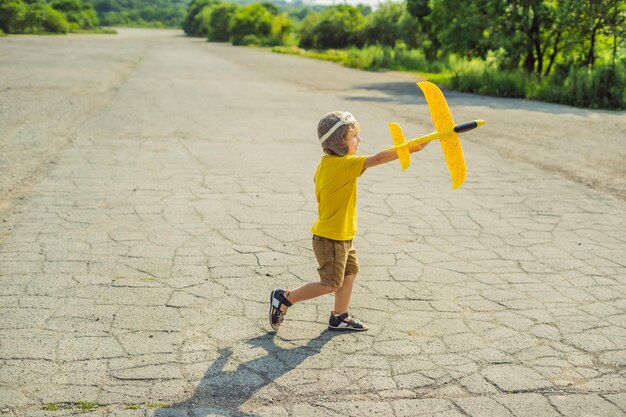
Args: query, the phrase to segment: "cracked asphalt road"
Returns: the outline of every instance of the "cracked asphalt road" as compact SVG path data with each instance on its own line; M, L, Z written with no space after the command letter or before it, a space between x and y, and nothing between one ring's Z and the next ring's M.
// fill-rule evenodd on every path
M622 416L626 410L626 229L625 114L446 92L455 121L485 118L487 126L463 136L469 180L453 193L440 149L434 144L415 156L407 172L392 164L369 170L360 180L360 227L355 243L362 263L351 310L372 327L363 334L332 334L324 330L332 299L328 296L294 306L277 336L267 332L267 297L275 286L292 287L317 278L308 230L317 216L312 177L321 153L314 133L320 116L330 110L348 109L360 120L364 141L360 153L373 153L392 144L385 123L397 121L411 138L433 130L422 95L408 74L360 72L323 62L189 39L177 31L123 30L117 35L47 37L13 36L0 39L0 214L0 412L2 416L310 416Z

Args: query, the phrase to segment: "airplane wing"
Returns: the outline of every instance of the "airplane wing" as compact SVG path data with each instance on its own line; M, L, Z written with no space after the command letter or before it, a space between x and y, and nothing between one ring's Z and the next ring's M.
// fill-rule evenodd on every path
M425 81L416 83L423 92L436 130L438 131L451 130L455 125L445 98L439 88L435 84ZM462 185L466 178L466 166L462 148L458 134L451 132L441 137L440 141L446 162L448 166L452 181L452 188L455 189Z

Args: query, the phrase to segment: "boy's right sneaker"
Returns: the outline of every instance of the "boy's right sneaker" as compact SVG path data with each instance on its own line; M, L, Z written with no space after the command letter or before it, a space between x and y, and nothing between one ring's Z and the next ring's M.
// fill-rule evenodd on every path
M286 313L286 311L281 310L282 305L289 307L293 304L288 301L285 295L285 291L281 289L276 289L271 292L270 300L270 304L269 317L270 324L273 330L278 330L283 320L283 318Z
M344 314L338 315L331 314L329 321L328 329L335 331L364 331L369 330L367 326L357 319L353 318L347 311Z

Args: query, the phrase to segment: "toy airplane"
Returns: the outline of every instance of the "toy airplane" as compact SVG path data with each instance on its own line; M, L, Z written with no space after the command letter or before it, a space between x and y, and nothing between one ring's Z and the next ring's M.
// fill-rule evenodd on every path
M436 132L411 140L407 142L399 125L395 123L388 123L394 144L389 150L396 150L403 170L409 168L411 160L408 145L419 144L434 140L439 139L452 180L452 188L456 189L464 183L466 176L466 165L458 134L472 130L483 125L484 120L476 120L455 125L446 101L440 89L433 83L425 81L416 83L424 93L435 127Z

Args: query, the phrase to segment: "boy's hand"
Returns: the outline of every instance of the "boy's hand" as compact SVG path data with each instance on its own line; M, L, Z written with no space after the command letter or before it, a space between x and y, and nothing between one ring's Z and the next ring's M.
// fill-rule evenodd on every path
M409 147L409 152L411 152L411 153L420 151L426 147L430 142L430 141L428 142L424 142L424 143Z
M386 150L378 153L378 154L368 157L364 165L363 171L369 168L389 162L398 159L397 151L393 150ZM426 142L421 144L409 146L409 152L412 153L420 151L431 142Z

